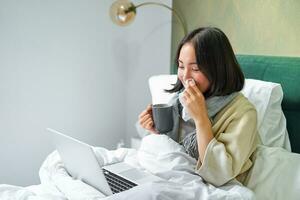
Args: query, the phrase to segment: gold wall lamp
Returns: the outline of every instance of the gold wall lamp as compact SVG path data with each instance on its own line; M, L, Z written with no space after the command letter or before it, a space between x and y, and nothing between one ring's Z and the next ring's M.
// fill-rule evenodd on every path
M140 7L148 5L154 5L163 7L171 11L176 16L182 27L185 36L187 33L187 29L186 25L181 17L176 10L162 3L154 2L147 2L136 5L135 5L131 2L127 0L117 0L111 5L110 10L110 16L112 21L116 24L120 26L126 26L130 24L134 21L137 12L136 10Z

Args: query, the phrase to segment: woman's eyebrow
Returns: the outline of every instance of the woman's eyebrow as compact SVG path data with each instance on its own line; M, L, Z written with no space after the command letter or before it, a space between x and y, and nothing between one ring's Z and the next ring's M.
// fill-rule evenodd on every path
M194 64L198 65L197 62L191 62L187 64L191 65L195 65ZM178 59L178 62L183 63L182 61Z

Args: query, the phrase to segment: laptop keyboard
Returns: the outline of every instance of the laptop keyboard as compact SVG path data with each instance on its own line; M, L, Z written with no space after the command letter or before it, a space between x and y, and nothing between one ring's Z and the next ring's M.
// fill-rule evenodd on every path
M133 187L137 186L138 185L130 181L125 179L120 176L105 169L102 169L105 177L111 189L114 194L117 193L127 190Z

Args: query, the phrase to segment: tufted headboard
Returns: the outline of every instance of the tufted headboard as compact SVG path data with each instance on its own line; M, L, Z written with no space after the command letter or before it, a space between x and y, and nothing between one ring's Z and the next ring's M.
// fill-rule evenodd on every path
M268 56L246 55L237 55L238 61L244 73L246 78L258 79L273 82L280 83L283 89L284 97L283 96L282 108L284 113L287 120L287 127L291 144L292 150L293 152L300 153L300 57L282 57Z

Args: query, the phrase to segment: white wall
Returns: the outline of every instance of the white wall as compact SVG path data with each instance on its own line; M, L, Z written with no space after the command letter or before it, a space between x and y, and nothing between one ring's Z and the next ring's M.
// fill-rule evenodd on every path
M135 127L135 124L141 111L145 109L148 104L151 103L151 97L148 85L148 78L153 75L160 74L166 74L170 73L170 59L171 37L171 24L172 26L171 12L165 8L151 5L143 7L140 7L137 11L138 16L137 17L134 24L130 25L130 31L128 43L131 48L130 54L131 53L128 67L127 76L127 86L126 90L127 94L127 109L126 113L127 135L127 144L131 137L135 137L137 135ZM151 1L154 2L161 2L171 7L172 7L172 0ZM146 1L139 0L138 3Z
M146 81L151 74L168 73L169 68L171 35L170 12L162 8L154 7L140 8L136 21L129 27L121 28L111 23L108 12L112 0L41 0L0 0L0 171L0 183L27 185L39 183L38 170L43 160L53 149L45 131L45 127L52 127L79 139L92 145L114 148L117 142L121 139L129 138L135 134L134 123L138 114L149 101L150 97ZM170 1L162 1L171 5Z

